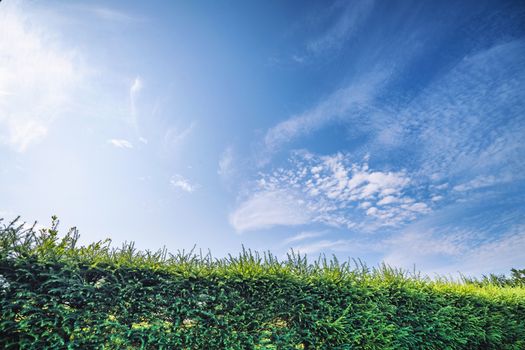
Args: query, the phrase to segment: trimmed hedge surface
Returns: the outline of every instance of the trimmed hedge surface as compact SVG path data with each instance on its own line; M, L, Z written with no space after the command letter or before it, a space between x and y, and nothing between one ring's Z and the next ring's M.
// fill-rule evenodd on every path
M78 235L75 228L59 240L56 219L51 228L36 232L11 224L0 228L0 348L5 349L525 349L525 288L470 284L443 280L431 280L384 266L370 270L361 264L339 263L335 258L329 261L322 259L310 264L301 256L292 253L287 261L279 261L269 253L261 255L244 250L239 256L216 260L207 255L180 252L173 256L163 250L155 253L135 251L130 243L119 250L110 248L108 241L77 248Z

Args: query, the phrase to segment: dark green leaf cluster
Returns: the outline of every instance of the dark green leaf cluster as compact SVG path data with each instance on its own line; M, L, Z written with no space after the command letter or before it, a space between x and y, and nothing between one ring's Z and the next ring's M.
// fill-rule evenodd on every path
M279 261L272 255L243 250L241 254L223 259L213 259L210 254L180 251L175 255L163 250L156 252L137 252L131 244L112 249L109 240L78 247L78 231L73 229L60 239L57 229L58 223L55 217L50 228L36 232L14 222L0 228L0 348L5 349L525 349L525 288L427 279L416 274L384 266L370 269L360 262L346 263L321 258L309 264L304 256L293 253L284 261Z

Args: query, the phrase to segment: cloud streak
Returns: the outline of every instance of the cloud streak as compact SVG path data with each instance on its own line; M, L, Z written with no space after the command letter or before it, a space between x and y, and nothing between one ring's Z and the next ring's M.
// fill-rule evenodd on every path
M371 111L371 107L374 99L381 88L388 80L390 73L385 70L379 70L365 75L360 79L346 87L336 91L318 104L312 108L301 114L293 116L269 129L266 133L263 140L263 150L261 156L262 165L268 162L271 155L284 145L296 139L307 135L333 122L353 122L358 123L366 118Z
M143 83L141 78L138 75L133 81L130 86L129 90L130 108L130 123L137 133L139 133L138 117L137 100L141 91L143 88Z
M330 26L319 36L311 40L307 44L307 50L314 54L320 54L339 49L350 39L364 22L372 10L374 5L374 0L360 0L350 2L342 1L336 2L329 10L329 19Z
M294 196L294 194L287 191L277 190L262 191L254 194L240 205L230 216L229 221L236 231L243 232L270 228L277 225L294 226L308 223L311 219L311 215L301 200Z
M135 22L140 20L139 18L118 10L106 7L98 6L83 6L79 8L92 13L99 18L105 20L113 22Z
M132 149L133 147L132 143L127 140L123 139L112 139L108 140L108 144L109 143L115 147L119 148L128 149Z
M282 245L288 245L292 243L295 243L310 239L319 237L325 235L325 232L311 231L303 231L287 239L282 242Z
M187 179L182 176L183 175L175 174L170 180L170 185L174 188L181 191L189 193L192 193L198 189L199 187L198 185L191 182Z
M189 126L181 129L175 127L171 127L166 130L164 134L163 145L164 143L164 148L168 149L172 149L177 147L186 140L188 136L192 133L195 128L197 124L196 122L191 122Z
M217 174L218 172L218 175L224 178L231 176L234 171L234 163L233 165L234 157L233 148L230 146L224 150L219 160Z

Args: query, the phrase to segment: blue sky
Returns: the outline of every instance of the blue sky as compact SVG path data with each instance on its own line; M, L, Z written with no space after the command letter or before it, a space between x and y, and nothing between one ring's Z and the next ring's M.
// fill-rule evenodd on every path
M109 237L117 244L132 240L142 249L208 247L216 257L239 251L242 245L259 250L269 250L282 258L291 247L314 258L321 254L360 258L372 265L382 262L433 274L508 272L511 267L525 267L525 5L519 1L259 1L168 1L164 2L124 1L4 1L0 3L0 216L10 220L20 214L25 221L47 224L54 213L61 218L62 227L77 226L85 243Z

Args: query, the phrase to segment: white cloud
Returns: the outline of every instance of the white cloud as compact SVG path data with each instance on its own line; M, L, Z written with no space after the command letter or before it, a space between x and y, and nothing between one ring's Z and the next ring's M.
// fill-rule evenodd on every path
M140 93L143 87L143 83L141 78L138 75L133 81L130 86L129 90L130 106L130 123L137 133L139 130L138 121L137 100Z
M138 75L133 81L132 85L130 87L130 97L132 98L134 97L142 90L143 86L142 80Z
M523 158L525 144L522 140L525 129L523 110L525 69L516 67L522 67L520 59L525 53L525 41L521 39L496 45L467 56L448 71L430 84L404 108L394 107L394 112L390 111L391 117L382 124L381 130L395 128L403 131L398 135L398 146L411 145L421 161L419 165L419 176L443 181L450 177L457 175L463 178L468 175L473 177L507 171L519 177L525 170ZM384 145L378 143L377 148L385 151ZM459 185L458 192L463 188Z
M372 216L376 216L378 212L378 208L374 207L371 207L367 209L366 214L367 215Z
M486 274L492 271L496 273L508 273L511 267L520 268L525 266L525 256L523 253L525 250L525 227L521 226L513 229L508 233L501 237L492 241L480 245L469 250L464 256L460 257L456 266L454 272L459 271L465 274L477 275Z
M294 243L310 239L310 238L314 238L319 237L325 234L325 232L313 231L305 231L297 234L287 239L282 242L282 245L289 245L290 243Z
M380 243L381 249L385 254L383 261L392 266L410 268L415 264L417 269L427 274L452 274L458 277L457 273L478 276L492 272L499 273L508 273L511 267L522 266L525 262L525 258L522 253L525 249L525 231L523 226L511 228L506 234L477 242L480 233L475 230L454 230L447 232L440 230L408 230L396 236L384 240Z
M494 185L500 182L502 182L502 179L499 179L494 176L484 176L480 175L475 178L469 182L454 186L454 190L456 191L463 192L477 189Z
M118 148L124 148L129 149L133 148L133 146L128 140L122 139L111 139L107 142Z
M335 251L340 250L348 251L351 241L345 240L322 240L316 242L300 245L293 247L293 250L299 253L304 254L310 254L317 253L322 251L331 250Z
M221 176L223 177L227 177L231 175L233 171L233 161L234 157L233 152L233 148L230 146L225 149L225 150L222 154L220 159L219 161L217 173Z
M273 191L264 191L255 193L247 200L242 203L230 216L230 224L239 232L268 228L277 225L284 225L289 226L305 224L310 221L310 214L302 202L287 191L277 190Z
M358 207L362 209L367 209L371 207L372 205L373 204L367 201L365 201L360 203L359 203Z
M435 259L440 259L448 258L459 255L464 252L467 246L465 238L462 234L452 234L444 235L435 233L431 230L419 231L408 230L382 242L386 251L388 251L383 260L387 263L393 266L404 267L408 267L413 264L427 264L422 268L429 268L428 264Z
M178 174L175 174L170 180L170 184L176 189L178 189L188 193L191 193L198 189L198 185L192 183L188 180L182 176Z
M10 134L7 139L7 143L12 146L16 149L21 152L25 151L30 144L39 140L46 136L48 131L47 123L37 120L29 120L25 121L21 120L14 120L14 119L7 122L7 126L10 132Z
M312 40L307 43L307 50L315 54L319 54L334 49L340 49L348 39L352 37L355 32L363 23L373 8L374 1L370 0L359 0L350 2L344 1L336 3L328 10L337 16L335 20L330 15L330 26L322 35Z
M391 197L390 195L383 198L377 202L378 203L376 204L381 206L390 204L399 202L399 198L392 196Z
M349 253L355 256L364 252L377 252L381 250L381 245L373 242L354 239L324 239L302 244L295 245L292 249L296 252L298 252L302 254L311 255L315 253L324 253L329 251L335 253L344 253L347 258Z
M185 128L181 129L174 127L167 129L164 135L164 146L169 149L170 148L174 148L180 145L193 131L197 124L196 122L191 122L190 125Z
M286 120L279 123L267 131L263 141L263 150L260 156L260 161L263 165L273 153L286 143L292 141L298 137L307 135L312 132L335 120L358 121L366 118L366 112L370 107L371 103L381 86L388 80L389 74L385 71L374 71L347 87L337 91L311 109L301 114L293 116Z
M76 60L77 53L70 49L65 48L55 35L38 22L39 18L32 16L22 8L18 8L19 2L3 3L0 16L0 142L5 143L16 151L23 152L32 144L44 138L54 120L62 113L67 110L74 90L81 83L82 75L80 66Z
M93 17L96 19L109 22L112 22L119 25L125 25L145 21L147 18L118 9L110 7L93 4L84 4L68 3L67 8L77 11L84 12L79 15L85 18L85 14L89 15L92 18L88 18L91 24L93 21Z
M433 186L434 187L438 190L443 190L448 188L449 186L449 184L448 183L444 183L439 185Z
M139 20L139 18L118 10L106 7L98 6L79 6L79 8L92 13L101 19L109 21L118 22L134 22Z
M283 216L295 218L295 208L294 215L280 205L270 206L271 199L274 193L285 194L286 198L293 197L295 203L301 203L300 209L303 213L301 223L322 223L336 227L344 227L352 229L402 225L432 210L422 199L418 200L404 193L411 185L411 179L405 171L381 171L369 169L368 163L353 163L350 156L340 153L333 155L320 157L306 152L297 152L291 160L289 169L280 168L268 174L261 174L253 194L239 207L244 210L236 209L236 219L241 221L243 216L265 216L264 211L271 211L271 217L277 216L276 211L283 211ZM258 221L253 221L252 227L256 230ZM263 197L265 205L253 205L260 202ZM278 224L286 225L286 219ZM297 224L293 219L290 224Z
M292 60L295 62L299 63L303 63L305 61L305 57L296 55L292 55Z

